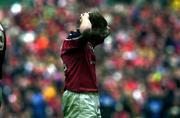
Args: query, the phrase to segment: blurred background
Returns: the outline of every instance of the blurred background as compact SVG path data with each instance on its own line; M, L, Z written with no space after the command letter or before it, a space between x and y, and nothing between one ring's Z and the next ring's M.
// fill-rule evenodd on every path
M112 31L111 35L107 37L103 45L96 48L97 64L97 75L99 83L99 89L101 106L102 118L180 118L180 0L0 0L0 21L6 29L7 41L7 48L4 66L3 87L3 100L4 104L0 113L0 118L63 118L62 111L61 98L63 90L64 80L63 67L60 55L60 50L62 42L66 38L69 31L76 29L78 19L80 14L93 8L98 8L106 19Z

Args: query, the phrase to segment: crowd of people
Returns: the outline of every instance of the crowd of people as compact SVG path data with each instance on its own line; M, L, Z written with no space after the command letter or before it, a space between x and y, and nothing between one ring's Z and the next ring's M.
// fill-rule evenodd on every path
M0 118L63 118L62 111L61 98L63 90L64 81L63 66L60 56L60 50L62 42L67 36L69 31L76 29L80 14L93 8L99 8L101 12L108 22L111 31L111 35L105 39L104 44L96 48L97 63L96 67L99 89L102 118L180 118L180 14L168 6L164 6L160 4L147 3L139 4L126 4L113 0L37 0L29 1L31 0L16 4L15 11L11 6L0 10L0 20L6 29L7 41L7 48L4 66L3 85L3 106L0 114ZM111 1L116 1L115 4Z

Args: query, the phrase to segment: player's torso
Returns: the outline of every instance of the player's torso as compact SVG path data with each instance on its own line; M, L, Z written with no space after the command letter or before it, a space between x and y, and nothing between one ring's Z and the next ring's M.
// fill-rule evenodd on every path
M96 78L95 66L96 60L94 52L94 49L91 43L87 42L85 46L83 47L70 52L71 53L69 53L62 55L62 59L64 64L64 69L66 78L65 79L65 87L70 88L68 89L73 89L74 91L78 91L78 92L82 91L86 92L87 91L97 91Z

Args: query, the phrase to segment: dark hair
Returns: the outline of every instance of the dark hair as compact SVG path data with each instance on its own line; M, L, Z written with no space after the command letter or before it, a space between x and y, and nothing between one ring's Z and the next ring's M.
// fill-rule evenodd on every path
M93 11L89 13L89 19L92 25L92 29L96 29L101 28L103 29L107 27L107 22L104 17L100 14L101 13L97 11Z

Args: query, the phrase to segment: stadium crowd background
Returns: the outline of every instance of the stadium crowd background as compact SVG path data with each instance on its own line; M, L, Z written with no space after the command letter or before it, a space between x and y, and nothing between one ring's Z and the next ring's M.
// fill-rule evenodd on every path
M10 4L5 7L1 5L0 12L0 21L6 27L7 41L7 51L4 68L3 89L3 100L4 104L1 109L0 118L62 118L61 96L62 96L64 80L63 67L60 57L60 49L62 42L66 37L69 31L76 29L79 14L92 8L99 8L107 20L112 32L110 36L105 40L104 44L96 48L97 62L97 75L99 83L99 89L102 114L103 118L180 118L180 13L180 2L177 0L91 0L15 0L17 4Z

